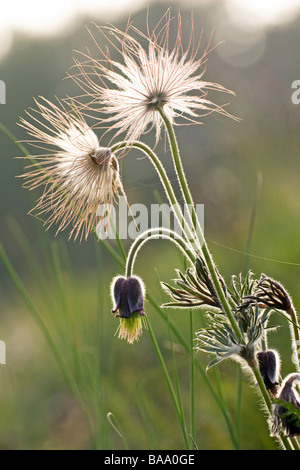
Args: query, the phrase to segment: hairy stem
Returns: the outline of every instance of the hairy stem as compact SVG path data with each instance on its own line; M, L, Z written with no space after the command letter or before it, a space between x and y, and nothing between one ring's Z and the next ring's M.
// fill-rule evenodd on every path
M131 143L130 142L130 147L138 149L142 151L150 160L158 174L161 181L169 202L179 225L182 230L182 236L186 238L190 244L190 250L196 254L192 243L195 243L195 235L190 227L188 223L185 223L184 217L170 181L165 169L161 162L155 153L146 145L140 142L136 141ZM129 143L125 142L114 144L111 148L112 153L114 153L128 147Z
M184 239L180 238L175 232L169 229L162 227L158 227L147 230L139 235L132 244L127 256L125 273L126 277L130 277L133 272L133 267L137 254L140 249L147 241L159 238L167 239L171 241L177 245L184 253L188 257L193 264L195 260L194 255L190 252L190 248Z
M227 299L224 293L223 288L218 277L213 260L206 243L203 232L196 213L192 196L189 189L179 152L177 141L172 124L171 123L164 113L162 109L158 109L166 126L168 134L174 165L185 202L190 207L192 212L191 215L194 227L198 240L198 246L201 250L205 260L220 301L234 331L238 339L242 341L242 335L234 317Z

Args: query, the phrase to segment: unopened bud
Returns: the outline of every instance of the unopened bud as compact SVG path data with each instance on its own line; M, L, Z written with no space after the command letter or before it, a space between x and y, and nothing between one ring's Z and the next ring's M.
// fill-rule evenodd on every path
M289 311L292 305L292 302L289 295L282 285L278 282L262 274L260 279L257 285L257 290L255 296L257 301L268 307L272 308L276 308L285 311Z
M274 417L272 431L274 435L278 435L283 431L287 437L291 437L300 435L300 398L298 393L295 388L295 386L300 384L300 373L295 373L287 376L282 385L281 390L274 408Z
M135 276L132 276L127 278L119 276L113 280L111 287L111 295L114 306L112 312L117 314L114 316L120 318L120 324L118 329L119 333L119 338L125 339L130 343L132 343L140 337L142 333L142 319L145 315L143 308L145 293L144 285L141 279Z
M276 397L278 390L278 385L280 366L280 360L279 356L277 352L273 350L268 350L266 351L261 351L257 353L257 357L260 373L261 375L267 390L269 390L272 395Z

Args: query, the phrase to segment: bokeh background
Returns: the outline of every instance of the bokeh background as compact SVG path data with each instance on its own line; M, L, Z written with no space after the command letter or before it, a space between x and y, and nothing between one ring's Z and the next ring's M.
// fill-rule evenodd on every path
M180 7L187 42L190 13L194 12L195 28L199 32L203 29L203 49L213 29L213 44L223 41L209 56L206 79L219 83L234 91L228 110L240 118L240 122L216 115L207 116L201 126L179 127L177 133L187 175L195 201L205 205L205 233L219 269L226 280L249 267L259 276L262 272L282 281L293 297L296 307L300 305L300 106L292 102L292 83L300 78L300 6L298 1L191 0L180 3L119 0L110 2L88 0L43 2L12 0L0 9L0 79L6 83L6 104L0 104L0 120L20 141L26 137L17 123L25 109L33 105L33 98L41 95L50 98L79 92L65 74L73 62L73 51L93 46L86 25L111 23L124 28L130 15L139 29L145 30L147 8L150 7L150 19L154 26L169 6L175 14ZM124 449L124 443L107 418L107 413L113 413L124 433L130 449L181 449L184 444L162 373L146 331L138 343L130 346L114 337L117 324L111 313L109 287L112 277L120 272L120 267L101 244L92 239L81 243L69 241L67 231L55 237L54 229L45 233L40 221L27 214L32 207L35 196L22 188L22 181L15 177L23 173L25 165L18 148L0 132L0 219L0 240L45 323L49 326L71 369L74 346L85 359L74 370L84 384L85 367L93 367L95 383L89 384L84 393L95 391L99 445L102 449ZM61 370L40 328L17 291L5 268L0 265L0 339L5 341L7 350L6 365L0 365L0 449L88 449L93 447L85 412ZM224 419L199 374L196 379L196 443L200 449L231 449L232 445ZM182 268L183 262L175 248L162 241L149 244L139 256L135 269L159 304L164 300L158 281L173 279L176 268ZM242 386L241 436L241 449L274 449L255 391L245 376ZM157 202L157 191L163 196L156 175L148 161L131 155L122 162L123 181L129 202ZM276 317L281 330L272 336L273 345L283 354L282 375L292 372L289 332L286 322ZM226 401L233 414L236 401L236 364L227 361L220 368ZM147 311L171 371L170 332L150 304ZM189 414L189 359L179 346L176 355L185 412ZM169 316L189 339L189 312L171 311ZM172 168L161 144L159 151L172 177ZM210 95L218 104L229 97ZM201 324L201 312L195 314L195 324ZM205 367L208 357L197 355ZM146 142L151 145L154 136L147 136Z

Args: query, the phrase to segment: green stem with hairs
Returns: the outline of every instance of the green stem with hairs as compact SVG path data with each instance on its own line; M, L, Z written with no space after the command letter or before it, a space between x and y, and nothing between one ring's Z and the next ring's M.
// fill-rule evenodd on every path
M132 244L128 253L126 263L125 276L130 277L133 273L133 266L138 252L143 245L148 241L159 238L166 239L170 240L178 246L190 260L194 264L195 259L190 251L189 246L184 239L180 238L175 232L169 229L162 227L148 229L139 235Z
M196 213L193 199L189 189L179 152L177 141L172 124L160 107L159 109L160 114L165 124L169 139L173 161L174 165L185 202L190 207L192 212L191 214L193 225L197 235L200 247L208 268L220 301L233 329L239 340L243 340L241 332L233 315L231 309L220 282L216 271L215 266L208 248L204 237L203 232Z
M130 148L135 148L141 150L150 160L156 170L158 174L172 209L180 227L183 229L183 235L186 239L191 245L191 251L195 251L192 246L191 240L196 243L195 235L189 226L189 224L185 224L183 214L165 169L160 160L150 147L143 143L135 141L130 144ZM111 152L115 153L129 146L128 142L123 142L115 144L111 148Z

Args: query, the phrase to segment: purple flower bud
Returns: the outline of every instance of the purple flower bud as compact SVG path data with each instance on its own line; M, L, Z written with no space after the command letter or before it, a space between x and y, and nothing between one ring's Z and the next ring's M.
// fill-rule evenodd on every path
M142 324L141 317L147 316L145 315L143 308L145 293L144 285L141 279L135 276L127 278L118 275L113 281L111 287L111 293L113 304L114 304L112 312L117 314L114 316L120 318L119 334L119 338L126 339L130 343L132 343L139 338L142 333Z
M291 437L300 435L300 398L295 386L300 384L300 373L294 373L287 376L283 382L279 396L275 405L273 413L274 415L272 433L276 435L283 431L287 437Z
M272 395L275 396L277 395L278 385L280 366L280 361L279 356L277 352L273 350L269 350L267 351L261 351L257 353L257 357L260 373L265 384L267 390L269 390Z
M130 318L131 314L138 313L142 316L146 316L143 310L144 294L144 286L141 280L137 277L132 277L126 278L119 276L113 280L112 289L112 295L114 303L113 313L118 312L115 317L126 318Z

